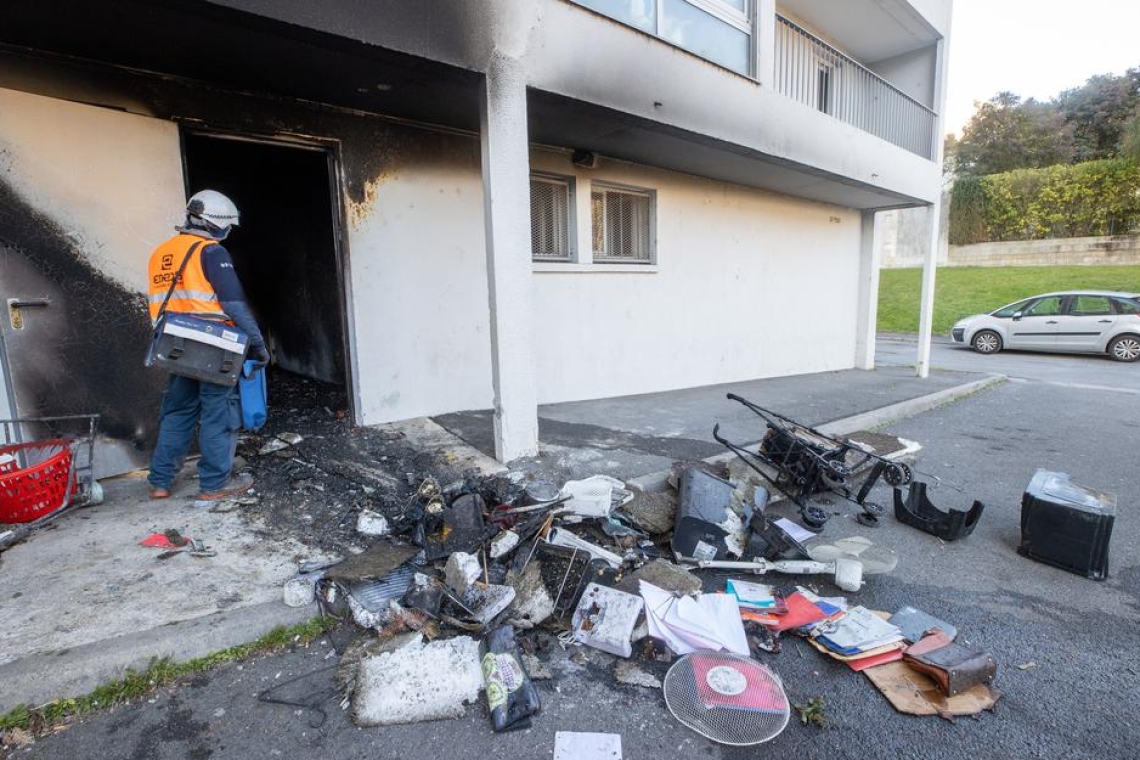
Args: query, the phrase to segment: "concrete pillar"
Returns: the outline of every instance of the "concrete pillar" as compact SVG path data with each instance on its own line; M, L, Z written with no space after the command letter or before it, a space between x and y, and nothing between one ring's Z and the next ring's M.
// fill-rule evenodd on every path
M538 453L537 395L532 330L531 254L529 201L529 156L525 71L517 60L494 54L488 67L484 96L481 100L481 137L492 370L494 397L495 456L501 463Z
M941 200L928 206L928 230L926 239L922 281L918 343L918 351L916 359L916 375L921 378L928 378L929 372L936 273L940 234Z
M755 78L762 86L775 87L775 45L776 23L776 7L775 0L757 0L756 4L754 28L754 35L756 55L756 67Z
M860 262L857 309L857 326L855 368L869 370L874 370L877 329L877 307L879 286L880 248L876 234L876 222L878 215L874 210L862 211L862 221L860 247Z

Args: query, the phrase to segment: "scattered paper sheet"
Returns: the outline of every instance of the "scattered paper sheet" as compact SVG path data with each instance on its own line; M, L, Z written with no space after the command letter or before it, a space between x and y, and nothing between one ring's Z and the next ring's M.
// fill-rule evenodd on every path
M640 592L646 604L647 623L650 635L663 641L677 654L681 655L702 649L717 651L725 650L738 654L749 655L749 648L736 597L730 594L704 594L694 598L686 596L678 598L651 584L640 581Z
M613 734L557 731L555 741L554 760L622 760L621 735Z
M774 524L779 527L793 539L798 542L802 543L817 537L817 534L813 533L800 525L786 518L780 518L774 521Z

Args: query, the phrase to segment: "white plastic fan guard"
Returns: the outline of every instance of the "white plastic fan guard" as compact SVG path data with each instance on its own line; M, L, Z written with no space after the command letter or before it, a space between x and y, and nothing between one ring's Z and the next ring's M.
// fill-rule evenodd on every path
M672 666L664 679L663 690L667 706L674 717L687 727L718 743L734 746L752 746L771 740L784 730L790 718L790 705L778 676L764 665L746 656L719 652L701 651L684 656Z

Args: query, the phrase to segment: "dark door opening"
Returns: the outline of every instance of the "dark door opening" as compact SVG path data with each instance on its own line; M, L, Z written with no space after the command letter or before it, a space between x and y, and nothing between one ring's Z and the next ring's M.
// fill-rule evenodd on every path
M339 227L331 195L330 155L323 149L188 133L183 136L188 195L202 189L213 189L228 195L240 209L241 223L225 242L273 356L274 366L309 378L346 386L345 302L337 244Z

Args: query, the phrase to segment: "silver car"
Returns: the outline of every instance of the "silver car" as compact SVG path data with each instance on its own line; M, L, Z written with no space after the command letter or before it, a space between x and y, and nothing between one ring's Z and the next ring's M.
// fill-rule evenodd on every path
M971 346L978 353L991 354L1004 349L1085 353L1106 353L1117 361L1132 362L1140 360L1140 294L1102 291L1070 291L1044 294L1007 305L988 314L975 315L959 320L952 329L951 336L954 343Z

